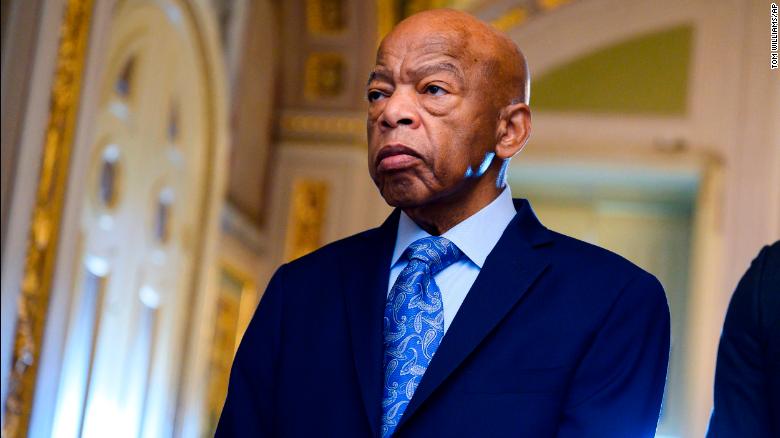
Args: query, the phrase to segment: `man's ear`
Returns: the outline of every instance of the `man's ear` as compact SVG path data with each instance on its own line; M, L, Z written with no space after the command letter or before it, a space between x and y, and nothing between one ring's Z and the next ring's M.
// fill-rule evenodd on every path
M531 123L531 115L529 106L524 103L513 103L503 108L499 115L499 120L497 131L496 156L500 159L510 158L523 149L530 135Z

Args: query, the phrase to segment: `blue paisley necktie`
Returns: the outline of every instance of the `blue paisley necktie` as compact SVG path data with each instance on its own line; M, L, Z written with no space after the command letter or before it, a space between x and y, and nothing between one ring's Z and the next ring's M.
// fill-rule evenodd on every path
M444 334L442 296L433 276L459 259L461 252L457 246L445 238L437 236L428 236L412 243L406 250L403 257L410 260L396 280L388 296L384 316L384 367L385 371L383 397L382 437L388 437L392 435Z

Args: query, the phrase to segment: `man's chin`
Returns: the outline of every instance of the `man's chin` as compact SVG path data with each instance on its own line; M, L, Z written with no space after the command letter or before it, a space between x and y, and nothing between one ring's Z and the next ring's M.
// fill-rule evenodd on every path
M427 204L427 202L429 197L418 193L413 190L405 190L399 187L389 189L384 189L381 193L387 204L393 207L398 207L403 209L408 208L412 208Z
M385 196L384 198L387 204L392 207L398 207L402 209L418 207L416 206L423 205L416 200L405 197L389 197Z

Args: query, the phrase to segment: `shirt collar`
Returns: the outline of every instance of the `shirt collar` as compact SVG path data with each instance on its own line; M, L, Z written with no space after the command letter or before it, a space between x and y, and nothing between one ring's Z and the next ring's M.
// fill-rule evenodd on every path
M490 203L474 214L441 235L454 243L469 259L481 269L488 255L499 240L505 229L516 213L512 200L511 190L507 184L501 193ZM431 235L418 226L405 212L401 211L399 222L395 247L391 263L391 267L397 263L407 247L417 240Z

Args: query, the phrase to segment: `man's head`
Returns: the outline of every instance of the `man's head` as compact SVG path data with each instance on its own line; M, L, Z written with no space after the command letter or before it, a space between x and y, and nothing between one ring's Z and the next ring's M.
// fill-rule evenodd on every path
M496 193L495 181L502 160L514 156L524 145L530 132L529 83L527 66L523 55L510 39L490 26L463 12L440 9L418 13L402 21L382 40L367 87L368 109L367 125L369 148L368 161L370 174L388 204L405 208L417 208L438 203L450 204L480 194ZM483 176L469 178L464 175L469 167L476 169L490 151L497 155Z

